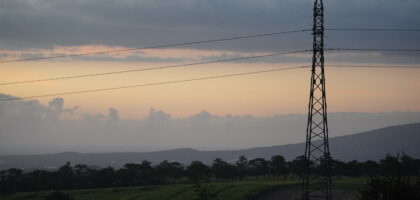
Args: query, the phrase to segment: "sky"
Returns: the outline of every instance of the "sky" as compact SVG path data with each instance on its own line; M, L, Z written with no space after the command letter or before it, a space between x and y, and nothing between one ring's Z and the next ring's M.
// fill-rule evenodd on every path
M65 55L188 42L311 28L313 0L144 0L140 1L128 0L113 1L93 0L2 0L0 4L0 61L50 56ZM187 120L202 112L221 117L238 116L260 118L272 118L279 115L298 114L303 116L307 112L310 72L308 68L235 77L80 94L40 98L30 98L15 105L35 104L44 110L54 109L50 103L57 98L64 102L61 107L70 111L58 114L58 120L85 120L86 116L105 116L100 120L105 121L111 110L118 114L118 120L144 120L151 116L151 108L167 114L173 119ZM290 34L239 40L105 54L44 60L0 63L1 83L116 71L158 67L283 52L311 49L312 39L309 31ZM371 113L420 112L420 69L340 68L326 67L328 111L332 113L355 112ZM311 53L297 53L288 55L168 69L83 78L10 85L0 85L0 93L4 97L27 97L55 93L161 82L287 67L309 66L311 62ZM420 28L420 0L325 0L325 28ZM325 36L325 48L386 48L419 49L420 39L418 32L351 32L327 30ZM420 66L420 52L325 52L326 65L365 65ZM5 128L2 133L2 140L17 130ZM1 112L8 110L21 110L0 102L4 108ZM280 143L296 142L300 137L292 137ZM160 148L187 146L182 143L172 145L165 145ZM263 140L258 145L270 145L269 140ZM44 120L48 114L44 113L37 116ZM247 147L244 142L234 148ZM220 144L219 148L230 148ZM86 132L87 128L78 133Z
M0 32L0 59L9 60L44 56L74 54L204 40L246 35L311 28L313 0L265 0L261 1L241 0L179 0L173 1L159 0L87 1L60 0L56 1L7 1L1 1L0 22L3 26ZM293 70L231 78L114 91L66 96L67 105L78 106L81 113L90 112L106 113L108 108L115 107L119 109L122 117L133 119L145 117L151 107L162 109L175 116L186 117L203 110L222 115L227 114L267 116L278 114L305 113L309 86L309 69ZM0 72L3 76L2 82L10 82L94 73L153 67L257 55L268 53L311 49L311 37L309 32L241 40L182 46L164 49L152 49L99 55L36 61L1 63ZM420 94L413 92L420 90L420 70L408 69L331 69L326 70L329 108L332 112L355 111L382 112L397 111L420 111ZM0 93L21 97L64 92L158 82L269 69L276 67L288 67L310 65L311 56L308 52L290 55L187 67L117 75L1 86ZM325 0L326 28L418 28L420 24L420 2L414 0L394 1L372 0ZM420 38L416 32L342 32L327 31L325 41L327 48L418 48ZM344 52L326 52L326 64L399 65L418 65L420 61L419 53ZM50 98L38 98L45 106Z

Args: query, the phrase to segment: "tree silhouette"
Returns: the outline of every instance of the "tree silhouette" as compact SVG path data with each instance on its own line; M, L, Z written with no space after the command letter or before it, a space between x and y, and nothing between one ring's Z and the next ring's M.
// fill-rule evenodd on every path
M14 168L0 171L0 193L27 192L45 190L96 188L131 186L156 185L168 183L186 182L205 185L200 185L199 190L205 193L206 185L203 183L208 183L212 180L240 180L245 177L256 176L271 176L278 179L290 173L301 176L306 162L303 156L296 157L293 161L286 162L283 156L277 155L268 160L261 158L249 160L244 156L239 157L237 161L233 163L226 162L221 159L215 159L210 167L199 161L193 161L190 165L185 166L180 163L176 162L163 161L156 165L148 161L143 161L139 164L133 163L128 163L118 170L111 167L103 168L94 167L81 164L73 166L68 162L55 171L47 170L37 170L25 172L23 170ZM342 175L354 177L363 176L371 176L368 186L374 189L366 189L367 193L373 194L372 190L387 192L392 191L408 192L412 190L406 188L418 188L419 183L415 186L411 185L407 182L406 177L412 177L418 175L420 171L420 160L404 154L400 157L395 157L388 155L379 162L373 161L367 161L363 162L355 161L346 162L330 159L333 168L333 175L340 176ZM390 175L395 174L396 168L401 177ZM312 169L319 170L319 166L312 166ZM382 179L390 176L394 178Z
M298 156L288 164L289 166L290 171L296 175L297 175L302 178L305 167L306 162L307 162L304 156Z
M245 177L248 167L248 159L244 156L240 156L237 162L236 161L237 170L238 168L239 179L241 180Z
M285 175L288 171L286 166L286 162L284 157L280 155L275 155L277 156L272 156L270 162L270 166L273 172L273 180L275 176L276 178L277 176L277 180L279 180L281 175Z
M236 167L224 161L219 158L218 158L214 160L212 165L211 167L211 171L212 169L213 173L218 180L223 179L225 180L232 179L236 178Z
M45 200L73 200L70 196L62 192L54 191L56 192L53 192L48 195L43 199Z
M176 162L170 162L166 160L162 161L159 165L156 166L156 168L157 172L162 179L166 182L172 182L168 179L176 179L182 177L183 175L184 170L182 165L180 163Z
M73 169L70 162L67 162L66 164L60 167L56 173L57 174L56 179L57 177L57 183L58 188L63 189L72 188L72 180L74 175L73 170Z
M367 182L366 187L360 191L361 197L362 200L396 200L394 199L403 200L420 200L420 176L418 177L416 182L413 184L409 177L404 177L401 172L401 165L398 161L398 157L393 157L389 155L384 159L380 162L385 164L384 169L390 174L383 176L371 177Z
M192 161L190 165L187 167L186 172L188 176L192 181L197 182L201 180L204 180L209 178L210 171L208 166L199 161Z
M258 176L262 176L266 175L269 170L270 170L269 166L269 162L263 158L256 158L249 161L250 173L256 177L257 180L258 178Z

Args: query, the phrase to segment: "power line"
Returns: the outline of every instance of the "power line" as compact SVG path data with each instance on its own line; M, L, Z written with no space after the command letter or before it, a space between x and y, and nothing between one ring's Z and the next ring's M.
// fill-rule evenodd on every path
M56 96L69 95L73 94L90 93L95 92L115 90L132 88L152 86L161 85L171 84L196 81L214 79L231 77L257 74L266 73L280 71L296 69L309 68L305 66L296 66L298 67L279 68L275 69L255 71L249 72L231 74L212 76L203 77L197 78L187 79L171 81L151 83L125 86L105 88L86 90L77 91L69 92L58 93L39 95L31 96L16 98L10 98L0 99L0 102L17 100L35 98L47 97Z
M39 82L60 80L81 78L90 77L110 75L117 74L137 72L144 71L148 71L164 69L171 68L175 68L191 66L208 64L224 62L250 59L268 57L282 55L292 54L299 53L304 53L312 50L301 50L299 51L284 52L255 56L241 57L237 58L218 60L210 61L193 63L174 65L165 66L148 68L128 70L110 72L87 74L68 76L58 77L41 79L10 82L0 83L0 86L21 84ZM409 51L416 52L420 50L415 49L358 49L336 48L329 48L324 51L405 51L403 52ZM374 68L372 67L381 68L419 68L417 67L401 66L397 67L391 66L374 66L370 65L362 66L356 66L341 66L344 67L365 67ZM325 65L331 67L337 67L337 65Z
M378 51L395 52L420 52L420 49L402 49L384 48L328 48L323 50L328 51Z
M270 36L288 34L302 32L308 32L312 29L300 29L288 31L267 33L252 35L240 36L210 40L197 41L191 42L180 43L166 44L161 45L144 47L132 48L125 48L114 50L104 51L100 51L84 53L77 54L61 55L27 58L22 59L8 60L0 61L0 63L6 63L26 61L31 61L53 59L57 58L76 57L85 56L89 55L106 54L132 51L148 49L153 49L169 47L183 46L185 45L200 44L225 41L245 39L261 37L266 37ZM419 32L420 29L409 29L401 28L403 29L393 28L329 28L324 30L337 31L362 31L385 32Z
M338 65L334 64L336 65L325 65L326 67L343 68L384 68L401 69L419 69L420 67L420 66L411 66L403 65L399 66L389 65Z
M324 30L335 31L360 31L377 32L420 32L420 29L416 29L398 28L327 28Z
M333 65L325 65L325 67L342 68L384 68L401 69L420 69L420 66L415 66L399 65L401 66L393 65L345 65L335 64ZM302 67L311 67L310 65L306 65Z
M116 50L102 51L91 52L85 53L76 54L62 55L39 57L21 59L9 60L0 61L0 63L6 63L26 61L44 60L58 58L73 57L77 57L89 55L106 54L124 52L134 51L138 50L151 49L163 48L181 46L196 44L200 44L225 41L245 39L261 37L266 37L270 36L288 34L302 32L307 32L312 30L310 29L299 29L297 30L286 31L280 32L276 32L260 34L253 35L239 36L233 37L208 40L189 42L180 43L166 44L161 45L144 47L132 48L124 48Z
M216 60L212 61L200 62L184 64L164 66L158 67L146 68L129 70L109 72L99 73L87 74L71 76L67 76L51 78L32 80L12 82L0 83L0 86L9 85L10 85L39 82L47 81L51 81L67 79L71 79L89 77L109 75L135 72L146 71L157 70L171 68L175 68L191 66L208 64L224 62L233 61L237 61L242 60L259 58L275 56L291 54L310 52L312 50L300 50L298 51L284 52L269 54L254 56L241 57L229 59Z
M145 84L133 85L116 87L86 90L69 92L59 93L40 95L31 96L16 98L12 98L0 99L0 102L7 101L21 100L23 99L38 98L55 96L64 95L78 94L85 93L99 92L104 91L124 89L130 88L143 87L159 85L171 84L178 83L205 80L231 77L248 75L255 74L266 73L280 71L295 69L309 68L312 66L296 66L298 67L280 68L268 70L255 71L242 73L230 74L225 75L211 76L197 78L180 80L153 83ZM397 66L375 65L324 65L327 67L335 67L340 68L338 67L349 68L397 68L420 69L420 66L415 66L411 67L407 66Z

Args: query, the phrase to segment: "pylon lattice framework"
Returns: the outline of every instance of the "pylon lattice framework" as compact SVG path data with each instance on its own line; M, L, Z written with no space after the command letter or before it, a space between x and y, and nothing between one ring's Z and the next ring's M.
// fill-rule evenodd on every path
M327 108L325 86L324 61L324 9L322 0L315 0L314 7L313 42L313 55L311 75L311 81L309 105L307 130L306 139L305 156L306 164L303 178L302 197L303 200L318 199L322 199L331 200L332 197L331 186L330 161L328 135Z

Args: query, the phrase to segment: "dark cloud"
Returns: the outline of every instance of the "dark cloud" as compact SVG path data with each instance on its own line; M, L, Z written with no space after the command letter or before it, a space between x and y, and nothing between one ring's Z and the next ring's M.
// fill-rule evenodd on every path
M45 56L44 54L40 53L23 53L19 55L18 56L22 59L28 59L36 57L41 57ZM54 54L54 56L61 56L64 54L58 55L60 54Z
M293 28L307 26L299 22L299 15L291 10L310 8L306 1L257 1L219 0L182 0L170 1L166 0L124 1L102 1L98 0L88 1L61 0L55 1L35 1L2 1L1 22L5 27L1 32L2 43L10 48L26 48L30 47L41 48L50 48L54 45L65 45L63 46L94 44L102 44L114 46L146 46L155 44L215 38L223 36L237 35L281 30L285 28ZM237 43L248 50L249 46ZM206 48L217 48L210 45ZM233 44L227 44L225 48Z
M260 1L242 0L147 0L140 1L128 0L113 1L93 0L89 1L65 0L46 0L16 1L1 1L0 22L3 27L0 33L2 48L46 48L55 45L76 45L97 44L131 46L139 46L177 41L187 41L220 37L241 34L248 34L310 27L312 22L312 0L264 0ZM420 23L420 2L416 0L393 1L381 0L325 0L327 27L417 27ZM341 43L352 44L361 38L365 38L373 43L389 42L387 38L396 39L407 45L411 44L414 35L403 36L399 34L380 36L378 39L378 34L368 34L363 37L354 37L350 34L340 34L334 37L330 44ZM256 41L261 45L254 45L254 41L249 41L249 46L243 43L220 45L224 49L228 48L240 50L262 48L279 49L279 41L285 43L284 47L300 45L307 45L294 38L290 43L290 38L283 40L275 37ZM203 45L209 48L218 48L211 45ZM305 38L301 34L299 38Z
M114 57L103 55L101 56L87 56L75 57L74 59L85 61L97 61L118 62L122 62L120 61L129 62L182 62L187 60L187 58L177 57L165 57L149 56L131 55L119 57Z
M217 38L304 28L310 28L312 23L312 0L263 0L259 1L249 0L144 0L140 1L130 0L115 1L92 0L88 1L76 0L36 0L24 1L6 0L0 2L0 23L3 27L0 31L0 48L5 49L21 49L34 48L49 49L55 46L98 45L137 47ZM326 26L333 28L371 27L386 28L417 28L420 23L420 0L402 0L398 1L380 0L325 0L326 14ZM328 31L326 35L328 47L388 48L416 48L420 42L420 38L417 33L352 33ZM228 50L245 52L266 51L279 51L311 48L311 37L309 33L301 33L292 35L276 36L263 38L189 46L188 48ZM126 58L135 60L139 58Z
M306 62L310 62L312 58L310 57L312 56L311 52L306 52L308 53L293 53L286 55L281 55L265 57L249 59L244 59L231 61L229 62L245 63L243 62L250 63L258 63L262 62L267 63L277 63L281 62L286 63L291 63L298 62L296 63ZM223 60L232 59L236 59L244 57L251 57L261 55L263 54L249 54L233 53L235 54L229 53L222 53L220 54L216 54L209 56L203 56L199 57L199 60L204 61ZM268 54L270 53L265 53Z
M180 57L169 57L149 56L144 53L140 52L135 53L141 55L136 55L112 56L104 54L90 55L82 56L78 56L68 57L66 61L71 61L75 60L82 61L95 61L118 62L122 62L120 61L129 62L182 62L186 60L186 58ZM15 52L13 55L9 54L0 54L0 59L9 56L11 56L14 58L10 60L17 59L28 59L44 57L57 57L63 60L66 55L71 55L73 54L53 53L27 53Z
M377 63L396 64L400 64L407 65L416 64L420 63L420 52L347 52L349 51L343 52L339 52L331 51L326 53L326 62L348 62L350 61L354 63Z

